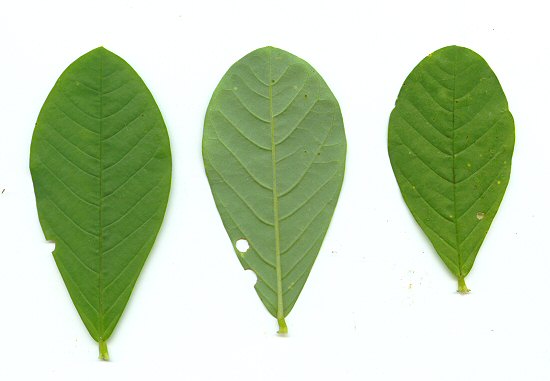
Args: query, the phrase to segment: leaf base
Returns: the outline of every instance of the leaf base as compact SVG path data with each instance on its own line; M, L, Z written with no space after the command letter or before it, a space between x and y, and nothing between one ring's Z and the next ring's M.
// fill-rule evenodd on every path
M458 287L457 292L461 294L468 294L470 291L466 285L464 278L465 277L459 277L458 280Z
M284 318L278 318L279 329L277 333L281 335L285 335L288 334L288 329L285 321Z
M107 345L105 341L100 340L99 343L99 359L105 361L109 361L109 355Z

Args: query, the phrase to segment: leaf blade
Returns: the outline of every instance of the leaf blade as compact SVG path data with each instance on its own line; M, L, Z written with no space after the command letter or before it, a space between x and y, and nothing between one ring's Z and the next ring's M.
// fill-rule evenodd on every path
M106 343L120 318L161 225L167 203L171 177L171 157L168 137L162 117L151 94L139 76L124 60L103 48L98 48L84 55L71 64L59 78L46 100L38 118L31 146L30 165L40 222L47 239L56 242L54 258L77 310L92 337L100 343L101 357L108 359Z
M203 142L203 156L207 175L218 210L239 259L245 269L252 269L258 277L255 289L266 308L279 321L280 333L286 333L285 318L293 307L305 283L329 225L343 180L346 145L342 119L338 104L327 85L308 63L287 52L275 48L267 47L255 51L242 58L229 69L214 92L206 115ZM237 250L236 242L244 237L251 247L244 255ZM314 215L314 219L307 219L307 211Z
M474 52L465 48L451 46L439 50L426 57L410 74L403 85L390 118L388 134L388 149L391 163L403 196L416 221L424 231L448 268L459 279L459 290L467 292L464 280L472 268L475 258L498 209L509 180L514 142L514 124L504 93L496 76L486 62Z

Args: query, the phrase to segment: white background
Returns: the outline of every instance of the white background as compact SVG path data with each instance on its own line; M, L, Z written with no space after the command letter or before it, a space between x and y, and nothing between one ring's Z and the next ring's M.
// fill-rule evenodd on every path
M0 8L0 185L0 273L0 380L501 380L542 380L550 378L550 257L548 253L548 170L550 59L548 14L543 1L390 1L208 0L180 1L75 1L1 1ZM31 136L39 110L59 75L76 58L101 44L121 56L137 70L153 93L166 121L173 150L173 186L165 223L123 317L108 344L112 362L99 362L97 344L90 338L72 304L39 226L28 164ZM214 88L230 65L248 52L266 45L278 46L305 59L321 73L341 104L348 141L346 178L334 218L308 282L287 321L290 335L278 338L276 322L263 307L253 288L254 276L242 270L216 210L204 172L200 148L204 113ZM387 122L400 86L413 67L430 52L451 44L466 46L483 55L500 79L516 122L516 142L511 181L503 202L466 284L473 290L467 297L455 294L456 284L411 216L400 195L387 155Z

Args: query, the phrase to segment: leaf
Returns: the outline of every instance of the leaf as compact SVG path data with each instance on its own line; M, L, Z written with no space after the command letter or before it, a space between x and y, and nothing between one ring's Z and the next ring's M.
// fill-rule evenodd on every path
M279 321L279 333L287 333L285 318L292 309L304 285L318 253L336 206L344 175L346 144L342 118L337 100L319 74L305 61L285 51L271 47L265 47L252 52L234 64L225 75L214 92L206 114L203 142L203 154L207 175L218 210L239 259L244 268L253 270L257 276L256 291L267 309ZM237 242L242 239L250 246L246 252L238 251Z
M47 239L56 243L54 258L76 308L91 336L100 344L100 359L108 359L106 341L111 335L126 305L138 276L151 249L161 225L167 204L171 179L171 156L168 135L160 112L151 94L139 76L123 59L101 47L84 55L70 65L57 81L45 102L38 118L32 141L30 163L40 222Z
M451 46L439 50L425 58L410 74L403 85L390 118L388 144L391 163L404 199L415 219L428 237L445 264L458 279L458 292L468 293L464 279L470 272L477 254L501 202L509 180L514 142L514 124L505 96L497 78L483 58L467 48Z

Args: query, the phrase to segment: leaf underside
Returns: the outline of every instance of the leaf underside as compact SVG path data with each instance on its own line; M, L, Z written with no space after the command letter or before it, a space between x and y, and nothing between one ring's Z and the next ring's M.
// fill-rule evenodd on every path
M171 157L168 135L160 112L151 94L139 76L124 60L103 48L98 48L82 56L68 67L55 84L43 106L37 121L32 141L30 163L40 222L47 239L56 243L54 258L76 308L91 336L100 343L102 357L107 358L106 341L113 331L126 305L144 263L151 249L161 225L167 204L171 179Z
M422 60L410 74L404 83L390 117L388 145L390 160L404 199L415 219L427 236L446 265L459 281L459 291L468 292L463 278L470 272L477 254L502 200L509 180L515 135L513 118L509 111L506 98L496 76L481 56L466 48L451 46L439 50Z
M207 175L218 210L239 259L244 268L253 270L257 276L255 288L261 300L270 313L278 319L281 333L287 332L284 319L293 307L304 285L318 253L333 214L342 184L345 164L346 142L340 109L337 101L322 78L308 63L285 51L267 46L252 52L234 64L227 72L214 92L206 114L203 141L203 155ZM244 254L237 249L236 242L244 238L250 246Z

